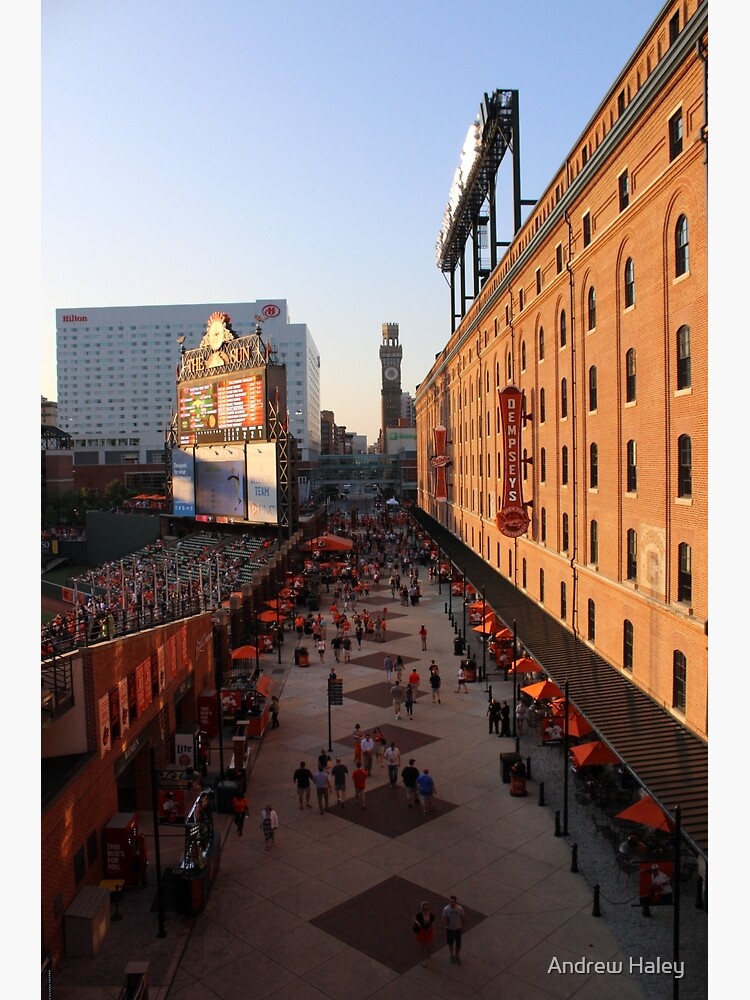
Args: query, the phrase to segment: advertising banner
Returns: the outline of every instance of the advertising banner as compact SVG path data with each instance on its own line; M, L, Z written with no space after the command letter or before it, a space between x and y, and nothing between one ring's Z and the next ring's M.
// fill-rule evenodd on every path
M497 527L501 533L509 537L517 537L525 533L529 526L529 516L523 501L521 462L521 434L523 393L516 387L510 386L499 391L503 447L503 467L501 476L502 494L501 504L495 518Z

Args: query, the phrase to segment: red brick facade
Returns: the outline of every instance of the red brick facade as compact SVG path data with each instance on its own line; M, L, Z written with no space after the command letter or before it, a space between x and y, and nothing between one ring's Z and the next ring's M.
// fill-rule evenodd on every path
M103 877L103 829L121 808L118 802L118 783L127 774L127 794L140 814L151 809L150 746L154 746L156 767L168 767L172 762L172 736L179 721L185 723L198 721L198 696L210 686L213 669L212 614L206 614L94 647L72 658L77 707L42 732L42 761L66 754L92 753L71 781L66 782L57 796L43 809L41 830L42 946L51 953L54 966L59 962L64 950L64 914L83 884L98 884ZM165 685L123 734L112 740L111 750L101 753L98 702L140 665L154 656L165 664ZM82 861L82 879L76 880L75 857Z
M707 121L704 103L707 50L706 5L694 1L669 8L632 59L474 301L417 392L419 504L564 623L697 734L707 738L708 366L707 289ZM503 461L498 392L510 384L524 390L527 414L521 448L524 501L531 502L529 531L516 540L501 534L495 524ZM448 427L449 483L447 505L433 500L433 426ZM675 663L686 665L684 699L675 678ZM632 664L626 659L632 635Z

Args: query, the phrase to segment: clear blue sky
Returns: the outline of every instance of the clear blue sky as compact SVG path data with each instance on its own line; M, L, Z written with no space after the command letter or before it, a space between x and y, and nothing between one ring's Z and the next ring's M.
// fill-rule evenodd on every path
M379 426L380 384L378 351L382 322L399 322L404 353L402 386L412 394L451 332L449 287L435 263L435 245L462 144L485 93L504 88L519 90L523 198L539 197L661 8L657 0L632 0L620 7L598 0L509 2L505 0L340 2L288 2L46 0L41 4L42 194L41 392L56 400L55 308L287 298L292 321L306 323L321 353L322 406L334 410L338 422L374 441ZM510 214L500 223L499 240L511 238ZM500 173L510 177L510 157Z

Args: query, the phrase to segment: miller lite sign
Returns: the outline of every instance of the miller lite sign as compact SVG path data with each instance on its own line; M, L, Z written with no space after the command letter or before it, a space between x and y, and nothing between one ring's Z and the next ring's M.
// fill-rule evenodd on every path
M495 518L496 524L500 532L509 537L517 537L524 534L529 526L529 516L523 501L521 467L521 429L523 393L516 387L510 386L499 391L499 397L503 445L502 498L500 506Z

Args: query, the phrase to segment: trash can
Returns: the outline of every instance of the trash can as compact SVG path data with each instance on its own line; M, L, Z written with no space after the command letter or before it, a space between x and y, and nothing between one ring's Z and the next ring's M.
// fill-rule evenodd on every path
M514 752L510 753L500 753L499 757L500 761L501 778L503 783L510 783L511 777L511 770L513 766L522 760L521 754Z
M462 656L464 652L464 642L462 636L457 636L454 640L454 655Z
M216 786L216 811L221 814L230 814L233 812L232 805L232 800L240 791L240 782L237 780L227 780L223 781L219 781Z
M526 767L521 759L510 768L510 796L525 796L528 794L526 786Z
M476 662L472 659L468 659L466 660L462 660L461 665L463 667L465 674L465 679L467 683L472 682L476 682Z

